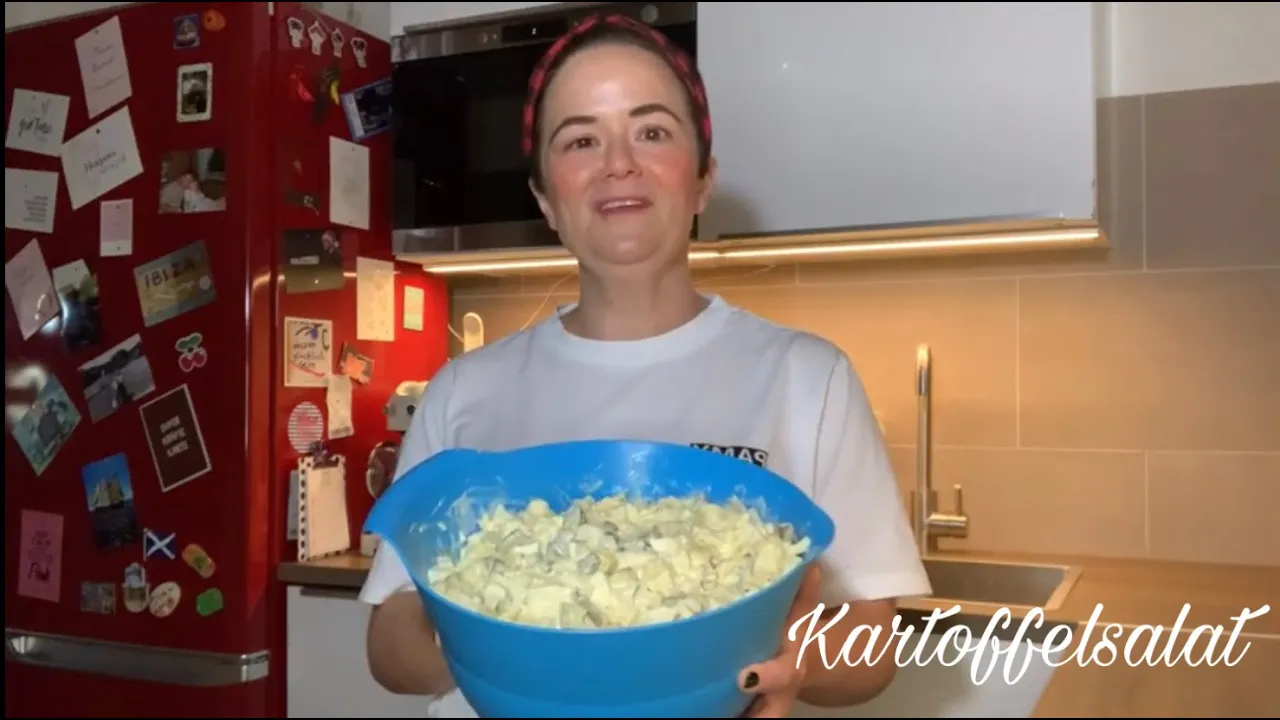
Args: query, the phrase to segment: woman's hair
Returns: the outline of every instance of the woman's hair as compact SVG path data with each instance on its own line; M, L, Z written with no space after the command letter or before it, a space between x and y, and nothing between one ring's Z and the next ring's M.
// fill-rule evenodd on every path
M542 172L538 142L541 128L543 95L551 80L568 59L582 50L604 44L627 44L649 52L663 60L680 81L697 134L699 175L705 174L709 166L712 140L711 123L705 87L696 66L686 53L674 44L662 33L645 24L624 16L615 14L606 16L592 15L582 21L555 42L543 56L531 74L523 118L523 151L529 163L531 181L537 189L542 189Z

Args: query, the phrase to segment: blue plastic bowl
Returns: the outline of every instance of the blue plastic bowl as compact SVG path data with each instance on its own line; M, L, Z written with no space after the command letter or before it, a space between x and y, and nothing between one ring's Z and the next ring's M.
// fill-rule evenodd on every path
M776 655L791 604L807 567L825 551L834 537L834 522L795 485L774 473L738 459L680 445L606 440L551 444L503 452L452 450L440 452L406 473L379 498L365 522L365 531L379 535L404 560L439 634L444 657L462 694L481 717L501 718L632 717L737 717L752 699L736 686L741 669ZM543 499L558 513L581 497L603 498L621 492L650 499L704 493L709 501L724 502L736 496L771 521L788 523L811 544L803 563L767 587L729 605L687 619L633 628L565 630L526 626L487 617L448 600L427 587L426 572L443 552L453 553L484 511L498 503L520 510L532 499Z

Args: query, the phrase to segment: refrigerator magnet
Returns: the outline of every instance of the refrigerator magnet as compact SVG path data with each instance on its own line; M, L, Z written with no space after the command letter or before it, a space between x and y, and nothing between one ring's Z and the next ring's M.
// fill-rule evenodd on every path
M310 41L312 53L317 56L321 55L324 41L328 35L317 19L307 30Z
M122 587L123 604L130 613L139 613L147 608L149 597L149 586L146 580L145 570L141 564L135 562L126 567Z
M189 373L196 369L204 367L207 363L207 352L202 346L202 334L197 332L180 338L174 345L179 354L178 363L182 372Z
M213 67L212 63L199 63L180 66L177 72L177 109L176 118L179 123L201 122L210 120L212 115Z
M295 17L290 17L286 19L286 25L290 39L291 46L298 49L302 48L303 44L305 29L305 24L299 19Z
M144 559L149 559L155 555L161 554L171 560L176 558L174 547L175 533L171 532L166 533L154 531L150 529L144 529L143 537Z
M116 613L116 591L114 583L90 582L81 582L80 607L81 611L96 614L109 615Z
M165 618L172 614L179 604L182 593L177 583L170 581L157 586L151 594L149 602L149 610L152 615L158 618Z
M199 594L195 601L197 613L203 617L207 617L216 613L223 609L224 603L223 596L219 589L215 588L211 588Z
M350 44L352 52L355 57L358 68L366 68L367 59L367 43L362 37L356 37L352 39Z
M345 44L345 39L340 29L336 28L330 33L330 41L333 48L333 54L335 58L342 58L342 50Z
M203 12L203 24L205 29L211 32L218 32L222 30L226 27L226 20L224 15L217 10L211 9Z
M200 46L200 19L199 15L191 14L177 17L173 21L173 48L178 49L192 49Z
M183 560L204 579L209 579L214 573L216 569L216 565L202 547L196 544L188 544L182 553Z

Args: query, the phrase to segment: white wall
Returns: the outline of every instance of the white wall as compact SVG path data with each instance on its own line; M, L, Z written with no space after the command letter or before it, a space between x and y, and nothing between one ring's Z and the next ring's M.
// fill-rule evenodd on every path
M1095 4L1111 46L1098 57L1098 88L1100 96L1122 96L1226 86L1280 82L1280 2L1115 2Z

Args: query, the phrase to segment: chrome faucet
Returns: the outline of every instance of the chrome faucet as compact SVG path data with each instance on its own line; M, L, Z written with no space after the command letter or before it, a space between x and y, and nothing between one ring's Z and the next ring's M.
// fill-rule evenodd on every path
M917 350L916 385L918 420L917 440L916 489L912 494L912 508L913 526L919 551L922 557L938 552L938 537L964 538L968 536L969 518L964 514L962 486L954 485L954 512L949 514L937 512L937 495L932 486L931 386L932 356L928 344L920 344Z

